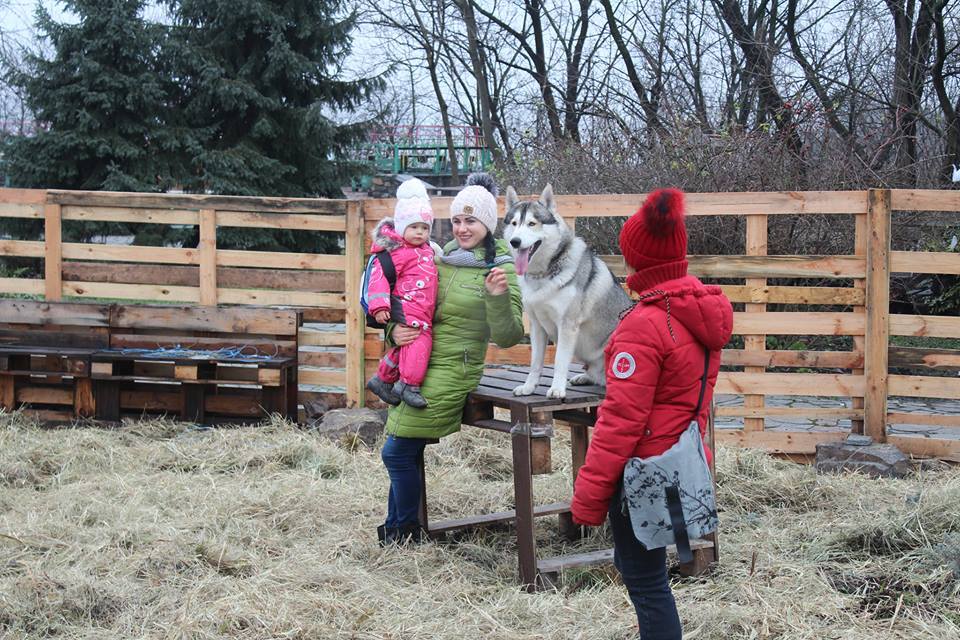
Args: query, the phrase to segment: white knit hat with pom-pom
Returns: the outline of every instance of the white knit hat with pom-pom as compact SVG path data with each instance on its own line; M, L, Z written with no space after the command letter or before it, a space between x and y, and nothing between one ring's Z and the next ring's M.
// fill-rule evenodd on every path
M450 206L450 216L469 215L480 221L491 233L495 232L497 224L497 205L496 196L498 192L497 186L491 175L484 173L474 173L469 176L465 186L456 196Z
M397 199L394 212L394 228L398 235L402 236L406 228L411 224L422 222L432 228L434 217L429 198L424 183L418 179L414 178L402 183L397 190Z

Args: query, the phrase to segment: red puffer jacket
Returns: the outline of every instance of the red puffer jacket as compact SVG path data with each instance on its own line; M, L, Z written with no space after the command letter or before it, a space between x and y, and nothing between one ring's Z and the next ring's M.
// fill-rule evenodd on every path
M720 364L720 349L730 340L733 319L731 304L718 286L706 286L695 277L688 275L660 283L641 293L641 301L621 322L614 332L606 349L607 377L606 397L600 408L585 462L576 479L572 510L573 520L584 525L599 526L606 517L610 501L620 481L627 460L632 457L650 457L664 452L675 444L692 419L698 400L704 365L704 347L711 350L708 386L698 418L703 436ZM635 291L640 280L631 277L628 282Z

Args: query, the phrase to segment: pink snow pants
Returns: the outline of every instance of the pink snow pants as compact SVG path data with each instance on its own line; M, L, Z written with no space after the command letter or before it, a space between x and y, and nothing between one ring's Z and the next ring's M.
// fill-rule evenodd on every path
M411 343L402 347L393 347L381 358L377 374L380 379L389 383L393 383L399 380L407 384L419 386L425 377L432 348L432 333L431 329L426 329Z

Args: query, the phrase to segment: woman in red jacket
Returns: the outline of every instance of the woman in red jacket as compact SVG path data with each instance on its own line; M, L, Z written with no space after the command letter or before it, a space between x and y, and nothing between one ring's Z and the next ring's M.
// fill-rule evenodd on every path
M706 285L687 273L687 237L683 214L683 193L672 188L652 192L639 211L624 224L619 240L629 274L627 285L640 296L638 304L623 317L606 347L607 379L606 397L600 409L585 463L576 479L572 508L575 522L598 527L609 514L615 549L615 562L636 610L642 640L673 640L683 636L666 569L666 549L647 550L635 539L629 518L621 507L620 495L623 470L629 458L659 455L674 445L690 423L697 406L703 372L704 349L711 350L707 390L697 419L703 436L720 364L720 351L732 334L732 306L719 287Z

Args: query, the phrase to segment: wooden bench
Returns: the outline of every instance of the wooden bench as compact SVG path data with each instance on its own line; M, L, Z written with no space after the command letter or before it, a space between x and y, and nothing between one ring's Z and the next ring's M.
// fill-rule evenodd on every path
M95 411L90 374L90 357L94 351L109 347L110 305L103 305L7 299L0 301L0 406L8 412L28 403L44 421L68 422L78 418L92 417Z
M297 334L301 319L298 311L257 307L229 308L144 305L105 305L0 299L0 406L9 412L25 405L46 422L70 422L77 418L95 418L116 423L124 415L163 414L203 423L254 421L274 412L295 421L297 417Z
M230 308L133 305L114 305L111 310L109 348L91 353L91 372L97 420L119 421L125 411L168 413L192 422L209 424L254 420L276 413L296 422L297 416L297 333L301 321L299 312L293 310L247 307Z
M421 490L420 521L430 535L435 537L480 526L502 523L512 523L516 532L519 581L526 589L532 591L554 584L563 570L611 562L614 550L608 549L543 558L538 556L534 522L536 518L558 515L560 535L570 541L578 540L583 530L572 521L569 502L535 505L533 493L533 476L551 472L551 441L556 419L570 429L572 474L574 481L585 460L589 442L589 430L596 421L598 408L603 400L605 389L597 386L569 386L564 401L546 398L553 372L552 367L545 367L534 396L514 397L512 390L526 380L528 371L525 367L487 368L477 388L468 397L463 416L463 425L509 434L512 449L515 508L509 511L473 515L440 522L428 522L425 476L421 470ZM713 533L703 539L691 540L693 562L678 565L680 572L687 575L702 575L718 560L718 537ZM712 411L708 427L708 446L714 446ZM510 412L509 421L495 418L495 408Z

